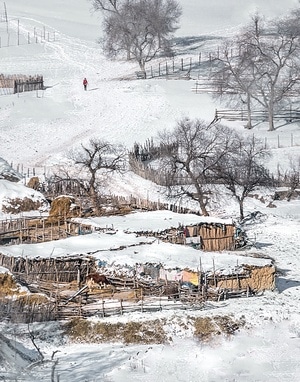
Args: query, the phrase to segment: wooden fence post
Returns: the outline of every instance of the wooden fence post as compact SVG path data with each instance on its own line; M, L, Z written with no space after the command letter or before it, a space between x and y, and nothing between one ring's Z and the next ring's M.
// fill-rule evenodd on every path
M105 315L105 307L104 306L105 302L102 298L102 316L104 319Z
M141 289L141 312L145 311L144 310L143 305L144 296L143 298L143 289Z
M217 284L216 278L215 267L215 262L213 257L213 271L214 285L216 288Z
M20 43L20 23L18 18L17 25L17 45L21 44Z

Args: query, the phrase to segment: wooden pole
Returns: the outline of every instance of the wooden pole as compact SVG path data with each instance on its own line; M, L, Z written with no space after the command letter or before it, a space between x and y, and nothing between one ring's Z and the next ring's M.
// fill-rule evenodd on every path
M213 272L214 284L215 288L217 285L216 281L215 266L215 262L213 257Z
M102 298L102 316L104 319L105 315L105 307L104 306L105 302Z
M7 34L9 33L8 24L8 17L6 4L4 1L4 12L5 20L6 24Z
M17 45L21 44L20 43L20 23L18 18L17 31Z
M141 289L141 312L143 312L144 311L143 306L143 289Z

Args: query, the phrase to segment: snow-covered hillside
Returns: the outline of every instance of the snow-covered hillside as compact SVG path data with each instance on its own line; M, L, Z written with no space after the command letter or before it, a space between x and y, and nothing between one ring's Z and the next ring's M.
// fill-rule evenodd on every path
M25 176L34 168L38 176L48 173L61 166L68 166L67 154L70 148L85 142L93 136L124 144L130 149L135 142L143 143L162 130L174 127L178 119L184 116L212 121L217 105L209 95L193 93L194 80L187 81L159 79L137 80L134 74L138 68L136 63L106 60L95 40L101 35L99 15L90 13L91 3L85 0L5 0L9 21L9 36L4 22L0 23L1 45L0 51L1 73L6 74L44 75L46 89L13 96L0 87L0 109L1 157L15 168L22 168ZM193 314L200 317L222 315L245 320L247 324L235 337L228 339L221 336L210 344L195 342L189 318L192 312L133 313L121 317L98 319L110 323L156 319L164 323L170 341L167 345L79 344L68 343L54 323L33 325L37 333L38 347L48 360L56 349L57 364L55 374L60 376L60 381L86 382L99 381L166 381L213 382L219 380L241 382L268 381L297 382L300 378L300 201L273 201L274 209L260 200L270 201L273 190L261 190L258 197L247 200L244 211L250 219L246 225L248 236L255 245L240 254L255 257L259 255L273 259L278 268L277 289L259 297L207 304L206 309ZM98 258L123 263L135 263L137 254L142 261L155 260L161 250L157 241L148 253L141 247L136 252L124 251L124 258L110 249L136 241L134 235L127 236L122 232L129 227L158 225L157 220L164 224L183 223L186 217L160 212L124 218L96 218L89 221L96 225L105 226L113 225L118 232L112 237L96 234L36 245L2 246L0 252L20 256L55 256L99 251ZM176 34L180 37L209 33L220 35L232 32L258 6L267 11L267 16L279 15L298 1L252 1L237 5L235 0L205 2L198 0L180 0L183 10L182 27ZM0 379L34 382L43 379L50 380L52 362L25 369L38 358L38 350L28 338L29 327L0 323ZM265 124L257 125L250 133L266 139L273 153L269 169L288 168L290 157L300 155L300 126L295 123L277 127L274 132L268 132ZM120 195L134 195L156 201L164 198L160 188L130 173L110 180L110 191ZM164 263L168 266L197 267L200 261L196 250L178 252L166 244ZM218 195L215 205L215 216L233 219L238 216L238 205L226 195ZM36 194L31 190L1 180L0 193L2 200L10 195ZM232 128L248 134L241 123L227 123ZM217 45L217 40L198 48L207 51ZM89 78L88 92L83 92L82 77ZM21 36L19 46L17 42L18 19ZM207 267L212 263L213 253L207 262ZM0 3L0 17L5 12ZM38 35L37 41L32 37L35 30ZM190 50L183 57L190 58ZM0 268L1 274L7 270Z

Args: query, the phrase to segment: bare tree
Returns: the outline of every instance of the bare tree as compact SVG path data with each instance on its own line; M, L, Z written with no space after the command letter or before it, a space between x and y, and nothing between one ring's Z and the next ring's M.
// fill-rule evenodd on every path
M118 1L109 0L105 1L101 0L93 0L93 5L95 10L101 10L105 15L103 24L104 38L102 39L103 49L107 56L113 58L125 54L128 60L133 59L137 61L142 71L145 71L145 65L160 53L171 51L169 41L173 32L178 29L178 22L181 15L181 8L176 0L130 0Z
M109 173L115 171L120 172L124 171L124 167L125 151L123 147L119 146L115 146L106 141L95 139L90 139L88 146L82 144L80 149L71 151L69 155L72 160L74 160L75 164L79 166L83 172L87 174L87 184L86 189L91 199L96 214L100 214L99 198L99 194L98 192L100 180L104 178ZM80 183L83 184L82 180Z
M210 74L210 79L216 91L216 95L224 100L228 104L235 107L242 105L246 105L247 109L247 123L246 127L251 130L252 126L252 118L251 114L252 108L251 99L251 95L257 79L253 75L253 66L249 57L249 52L244 41L238 36L235 39L226 41L221 49L222 55L217 58L213 69Z
M122 0L91 0L93 7L95 11L99 11L114 12L112 13L118 12L118 7Z
M299 80L298 72L299 68L296 64L296 60L299 49L298 36L291 30L287 30L285 22L274 22L271 26L271 36L265 35L260 31L256 25L260 20L255 18L255 30L259 31L252 34L250 41L251 47L256 54L256 58L253 62L254 68L254 72L258 81L256 83L256 88L251 97L267 110L270 131L274 131L274 112L284 101Z
M239 204L240 219L243 220L244 216L244 202L246 197L259 186L266 186L270 185L271 179L267 170L264 166L264 161L270 154L263 146L260 141L254 138L246 138L236 135L230 148L223 156L221 161L216 162L214 170L217 178L232 194Z
M55 369L59 362L59 359L55 359L55 357L56 353L60 352L60 350L56 350L52 352L52 354L51 359L45 359L45 357L41 350L36 343L36 336L35 332L31 330L29 324L28 325L28 329L29 337L34 347L37 351L39 355L39 360L38 360L33 363L29 365L28 369L31 369L44 364L50 362L52 363L51 372L51 382L55 382L60 380L58 375L56 380L55 378Z
M169 196L176 197L185 196L198 203L202 213L205 217L209 215L207 206L209 199L209 184L213 179L213 170L217 163L221 161L226 152L229 148L232 134L226 127L219 125L209 125L205 122L201 120L191 120L187 118L178 122L174 130L169 132L165 132L160 135L161 144L167 183L168 184Z
M274 112L283 105L287 97L290 96L292 91L299 82L299 66L297 56L299 52L299 32L297 28L290 28L288 20L277 20L265 25L263 23L262 18L257 15L253 17L252 22L232 43L230 47L230 53L235 52L234 55L229 57L229 48L225 50L224 58L220 58L215 75L217 75L218 81L218 85L222 83L222 89L228 90L232 89L238 94L244 94L245 98L244 102L247 103L248 114L248 127L251 128L251 102L261 107L266 112L268 119L270 131L274 130Z

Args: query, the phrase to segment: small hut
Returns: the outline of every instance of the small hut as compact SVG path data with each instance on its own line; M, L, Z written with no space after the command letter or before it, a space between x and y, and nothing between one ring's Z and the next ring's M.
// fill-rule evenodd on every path
M244 245L244 235L241 229L237 227L234 223L229 224L227 223L200 223L200 224L184 226L183 233L185 244L190 245L198 249L206 251L214 251L233 250Z

